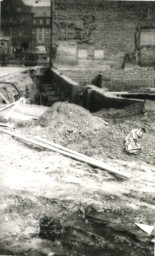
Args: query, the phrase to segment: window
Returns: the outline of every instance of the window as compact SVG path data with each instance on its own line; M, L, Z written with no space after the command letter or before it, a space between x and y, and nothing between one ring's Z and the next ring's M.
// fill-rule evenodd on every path
M46 24L50 24L50 19L48 19L50 18L46 19Z
M42 39L42 34L40 32L38 35L38 39Z
M33 29L32 32L34 34L36 34L36 29Z
M43 19L40 19L40 24L43 24Z
M45 38L45 42L48 43L50 43L50 38Z
M36 19L34 17L33 21L33 24L36 24Z
M23 30L19 30L19 36L23 36Z
M48 33L50 33L50 29L48 28L46 28L46 33L50 34Z
M17 7L17 12L21 12L21 7Z
M37 28L37 33L39 36L42 35L42 28Z
M24 22L24 17L21 17L20 21L23 22Z
M32 34L32 38L35 39L36 38L36 34Z

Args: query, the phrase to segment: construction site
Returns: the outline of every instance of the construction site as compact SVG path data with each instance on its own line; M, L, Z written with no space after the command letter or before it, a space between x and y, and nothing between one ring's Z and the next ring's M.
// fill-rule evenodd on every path
M60 17L59 32L60 37L55 56L51 55L53 48L48 54L48 62L42 63L37 59L15 58L11 56L1 60L0 73L0 164L0 255L41 256L155 256L155 149L154 145L155 123L155 27L152 21L154 16L154 3L148 4L139 2L129 4L107 1L105 5L98 0L94 6L91 0L86 6L81 0L81 5L76 5L74 0L67 2L55 0L55 19ZM62 26L66 15L73 13L77 7L75 35L81 41L70 40L74 28L70 25L69 30ZM128 26L129 33L120 25L116 35L112 24L121 22L115 11L119 12ZM90 41L99 30L107 34L107 38L101 43L98 35L94 44ZM145 25L136 26L138 18L145 21ZM83 16L87 7L87 15L78 22L79 12ZM107 45L106 41L112 36L117 39ZM111 32L107 33L105 24L111 28ZM101 17L105 17L101 28ZM7 42L3 35L1 42ZM140 6L142 12L136 12ZM121 36L125 41L121 45ZM63 34L69 39L62 39ZM93 14L92 6L96 7ZM147 7L147 17L144 15ZM30 54L30 49L25 55ZM68 26L69 16L66 23ZM37 51L42 51L43 47Z

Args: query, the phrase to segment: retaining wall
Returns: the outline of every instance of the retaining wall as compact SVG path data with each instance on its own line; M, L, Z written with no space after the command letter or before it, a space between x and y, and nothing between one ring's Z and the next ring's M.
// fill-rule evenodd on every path
M109 92L105 92L104 90L97 87L93 85L90 85L82 86L76 82L66 76L62 75L59 71L52 69L51 70L47 70L44 75L44 79L43 83L47 83L50 84L52 89L58 93L60 102L61 101L68 101L68 102L77 104L81 105L92 112L98 111L99 110L103 108L122 108L129 105L134 104L136 103L138 107L143 107L144 100L134 99L129 99L121 97L117 97L117 96Z
M54 69L49 70L49 69L45 72L44 76L43 83L50 83L51 85L51 89L52 89L57 92L59 96L59 100L68 101L71 103L79 104L78 103L79 92L81 91L81 87L80 84L74 81L68 77L64 75L63 75L58 71Z
M82 97L82 102L83 106L92 112L94 112L98 111L103 108L117 108L119 109L128 106L132 104L136 104L139 109L142 109L144 105L144 101L139 99L128 99L121 97L117 97L117 96L113 94L108 92L104 92L103 89L97 88L96 86L92 85L87 85L84 90Z

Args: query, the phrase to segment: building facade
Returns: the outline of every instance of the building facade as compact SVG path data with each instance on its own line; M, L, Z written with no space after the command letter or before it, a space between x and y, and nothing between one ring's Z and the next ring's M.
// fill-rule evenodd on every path
M91 54L93 50L104 50L105 56L107 58L112 58L117 55L124 53L132 52L135 47L135 40L134 35L137 27L141 24L146 24L155 23L155 2L148 1L118 1L86 0L55 0L54 25L54 39L57 41L69 41L76 42L79 49L86 49Z
M32 17L31 8L23 3L21 0L4 0L2 3L2 32L3 36L5 36L10 37L10 41L13 48L18 48L31 49L32 43Z
M50 9L49 7L32 7L31 10L33 14L33 18L32 37L32 49L34 49L35 50L37 46L44 46L46 49L48 53L50 49L51 28Z
M3 35L11 38L12 44L14 46L23 46L34 49L38 46L44 46L49 53L51 39L52 37L53 45L67 45L67 41L69 46L76 44L78 49L87 51L90 57L96 50L102 52L104 59L111 60L120 56L123 54L133 52L135 48L135 35L136 27L144 24L154 23L155 19L155 2L147 1L123 1L85 0L54 0L53 32L51 37L51 17L50 6L28 6L23 3L22 0L3 0L2 5L2 29Z

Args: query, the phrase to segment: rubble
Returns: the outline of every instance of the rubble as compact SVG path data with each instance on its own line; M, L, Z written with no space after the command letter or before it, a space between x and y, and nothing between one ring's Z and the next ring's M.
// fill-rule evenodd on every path
M142 148L141 149L141 144L139 143L139 139L142 137L144 132L146 132L144 127L140 129L134 129L126 136L125 141L125 148L126 152L130 153L131 154L139 154Z

